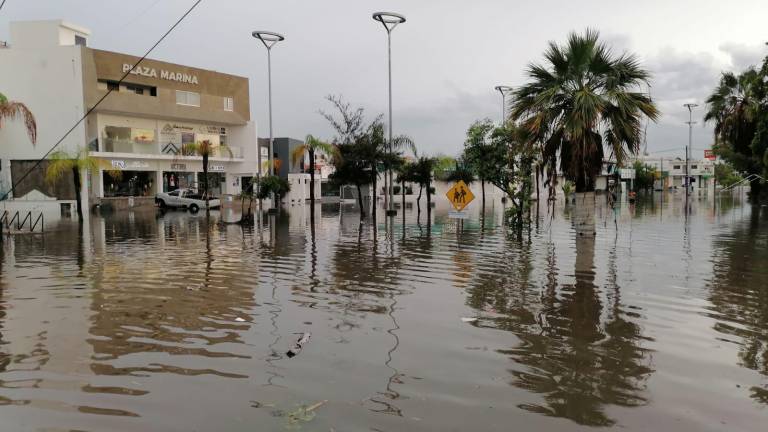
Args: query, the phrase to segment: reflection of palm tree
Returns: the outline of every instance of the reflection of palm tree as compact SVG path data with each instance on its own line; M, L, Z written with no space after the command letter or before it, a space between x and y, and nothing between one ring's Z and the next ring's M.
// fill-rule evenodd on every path
M558 293L554 247L550 247L547 262L547 278L544 289L538 293L528 292L531 269L527 243L521 242L507 250L519 250L516 255L500 264L507 268L482 276L470 290L469 304L478 309L492 308L500 317L481 321L509 331L521 339L519 346L499 352L510 356L519 366L511 371L513 385L544 396L544 404L521 404L520 408L549 416L562 417L583 425L608 426L615 422L604 413L604 405L637 406L646 403L642 394L644 383L651 371L647 364L647 351L637 346L641 336L637 325L624 319L618 303L618 286L615 290L610 316L603 323L601 319L603 307L595 286L594 257L594 237L577 237L575 285L563 285Z
M768 222L768 212L763 213L761 220L760 208L755 207L748 222L741 223L730 233L715 238L714 242L715 256L721 258L720 262L715 264L710 296L716 319L715 330L736 338L739 342L739 365L754 370L768 378L768 291L768 274L763 263L768 262L768 249L765 245L768 238L765 227ZM755 386L751 388L753 398L763 404L768 404L768 388Z

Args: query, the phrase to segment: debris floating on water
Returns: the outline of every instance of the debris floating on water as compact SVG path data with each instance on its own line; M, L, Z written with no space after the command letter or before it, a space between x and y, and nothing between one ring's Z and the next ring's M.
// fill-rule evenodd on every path
M308 343L311 337L311 334L307 332L304 332L291 349L288 350L286 354L289 359L299 354L306 343Z
M469 317L462 317L461 320L463 322L473 322L477 321L477 318Z
M240 317L238 317L234 319L236 320L234 321L241 322L245 322L246 320Z

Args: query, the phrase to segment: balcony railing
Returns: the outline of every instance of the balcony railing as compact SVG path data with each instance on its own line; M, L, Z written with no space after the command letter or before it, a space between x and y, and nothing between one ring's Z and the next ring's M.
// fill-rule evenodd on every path
M122 139L104 138L101 151L113 153L146 154L157 155L161 154L175 156L199 156L193 146L186 144L178 144L170 143L164 144L161 149L156 142L138 142ZM225 146L228 151L216 146L211 157L230 158L242 158L242 148L234 146Z
M108 138L104 138L102 151L106 152L123 153L146 154L160 154L160 150L156 142L138 142L124 139Z

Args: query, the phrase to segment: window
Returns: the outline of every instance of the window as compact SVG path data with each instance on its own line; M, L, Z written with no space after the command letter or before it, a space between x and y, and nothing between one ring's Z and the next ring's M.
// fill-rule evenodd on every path
M82 36L78 35L75 35L75 45L80 46L86 46L87 44L86 38Z
M697 165L693 165L692 164L691 169L698 169L698 166Z
M181 105L200 107L200 93L178 90L176 92L176 104Z
M234 102L232 97L224 97L224 110L227 111L233 111L234 103Z
M179 191L178 189L173 191L168 194L169 196L173 196L175 197L179 196Z
M674 164L673 169L678 170L682 167L679 165L675 165Z

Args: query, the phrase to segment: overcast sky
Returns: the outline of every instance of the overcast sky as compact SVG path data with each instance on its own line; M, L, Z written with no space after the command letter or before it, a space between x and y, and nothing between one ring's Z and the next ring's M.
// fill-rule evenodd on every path
M485 116L497 121L501 114L500 96L492 87L501 84L516 86L525 82L525 65L539 61L548 41L564 41L570 31L595 27L616 50L634 51L653 74L651 94L661 107L664 117L647 128L648 151L670 157L687 142L687 112L681 105L689 101L702 103L693 120L701 120L704 99L716 84L721 70L738 70L758 62L766 55L768 0L681 0L607 1L541 0L533 1L493 0L271 0L205 0L153 54L152 58L250 77L252 117L259 123L259 136L267 136L266 51L250 34L254 28L282 32L287 39L273 50L274 135L302 138L309 133L329 140L334 135L317 110L330 108L323 98L329 94L340 94L351 103L365 107L370 117L387 111L386 34L380 24L371 20L371 12L382 10L404 13L408 21L393 32L394 133L411 135L423 153L458 154L469 123ZM0 15L0 41L8 38L8 22L16 20L64 19L92 30L91 47L140 55L192 4L193 0L8 0ZM700 124L694 128L694 158L712 143L711 129Z

